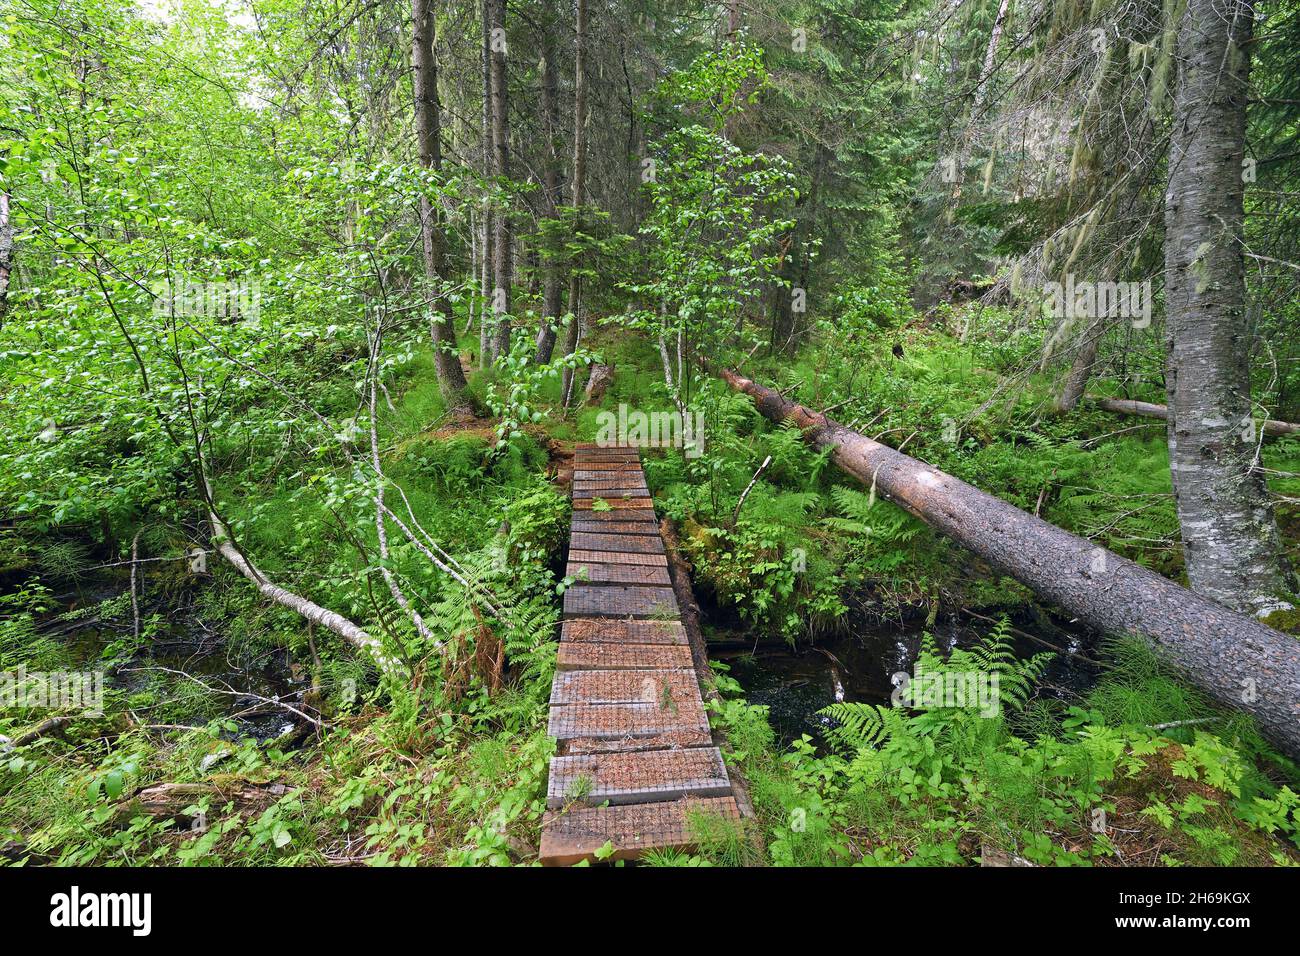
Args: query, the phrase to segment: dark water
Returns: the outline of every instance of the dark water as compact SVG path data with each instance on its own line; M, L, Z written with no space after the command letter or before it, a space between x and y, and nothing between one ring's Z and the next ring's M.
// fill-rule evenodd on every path
M301 709L300 695L309 685L309 679L292 674L285 650L275 649L254 658L233 658L223 636L184 605L167 608L141 607L142 617L162 609L165 623L134 648L131 627L117 620L112 627L87 623L59 638L67 646L77 667L89 670L105 667L104 689L135 693L147 689L158 677L169 681L178 689L202 690L183 673L222 693L204 693L201 703L190 711L169 705L165 720L154 721L151 713L136 711L140 721L202 726L214 717L231 718L238 729L221 735L230 739L252 738L260 741L273 740L297 726L291 713L256 698L279 699ZM117 596L122 590L116 582L80 588L61 597L64 608L89 606ZM169 692L164 687L158 696L165 702Z
M862 625L838 636L819 638L815 646L761 646L753 653L728 647L710 649L710 656L729 664L732 676L742 685L751 704L768 706L771 725L783 745L805 733L820 741L822 731L830 722L817 711L839 701L889 704L895 686L891 677L898 672L911 673L926 629L922 622L914 626ZM1014 622L1015 627L1029 636L1016 636L1013 647L1022 658L1053 649L1039 642L1045 640L1071 653L1056 652L1041 682L1038 695L1072 700L1095 684L1100 669L1075 655L1096 661L1099 653L1091 636L1054 627L1047 628L1032 622ZM936 622L930 629L941 650L969 647L992 630L993 624L966 618ZM726 633L727 645L744 635Z

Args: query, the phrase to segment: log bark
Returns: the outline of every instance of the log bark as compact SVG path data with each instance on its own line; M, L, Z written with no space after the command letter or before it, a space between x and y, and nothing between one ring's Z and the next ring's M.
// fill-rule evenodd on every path
M236 779L220 785L216 783L180 783L166 782L153 785L120 802L117 807L116 819L124 822L143 815L158 819L172 819L179 825L188 828L194 826L195 816L185 812L188 807L198 805L204 798L208 799L213 812L217 814L226 803L233 802L239 810L259 809L290 792L290 788L282 783L259 784Z
M545 159L544 180L544 195L546 215L554 220L560 201L561 166L557 141L559 124L557 50L553 40L555 24L547 20L542 31L543 59L541 66L542 115L544 136L543 154ZM556 340L556 327L559 317L562 298L561 277L558 263L552 258L543 262L544 275L541 322L536 342L535 363L543 365L550 363Z
M1300 641L1178 585L1145 568L1067 532L947 474L851 430L727 369L720 375L731 386L751 397L763 415L776 422L790 420L803 429L806 440L820 448L834 447L833 460L843 471L875 487L876 492L1098 631L1114 635L1133 635L1147 641L1164 659L1223 706L1246 711L1256 719L1262 732L1284 753L1300 758Z
M585 184L587 155L586 132L587 84L586 76L587 12L587 0L576 0L575 15L575 80L572 203L579 217L585 198ZM581 297L581 278L575 267L570 274L568 310L570 314L565 343L566 355L572 355L576 350L581 337L580 301ZM567 408L572 401L574 370L566 366L562 379L562 405Z
M489 317L492 313L492 276L495 259L495 220L491 205L484 202L484 229L482 247L482 263L480 289L483 297L480 313L480 336L479 367L484 370L492 364L493 321ZM481 118L482 172L485 179L491 179L493 165L492 142L491 65L491 0L481 0L482 58L482 114Z
M381 642L354 623L336 612L325 608L270 581L236 549L227 536L215 542L217 549L241 574L253 583L264 597L293 611L341 637L349 643L369 654L381 671L394 674L400 671L400 665L383 651Z
M489 51L493 164L493 174L504 184L510 176L507 58L505 23L507 0L483 0L489 7L490 22ZM501 210L495 218L493 303L495 316L495 329L491 345L493 358L509 355L510 345L514 259L512 224L508 210Z
M1096 408L1116 414L1128 414L1168 421L1168 409L1166 405L1126 399L1100 398L1090 398L1090 403ZM1300 433L1300 424L1270 419L1265 421L1259 426L1265 436L1278 437Z
M1258 614L1289 606L1285 596L1292 588L1268 491L1257 465L1258 441L1252 422L1250 355L1254 334L1246 307L1243 248L1244 191L1242 168L1245 146L1250 50L1255 12L1253 0L1188 0L1177 29L1179 72L1170 142L1165 210L1166 391L1169 416L1167 443L1187 575L1192 589L1228 606Z

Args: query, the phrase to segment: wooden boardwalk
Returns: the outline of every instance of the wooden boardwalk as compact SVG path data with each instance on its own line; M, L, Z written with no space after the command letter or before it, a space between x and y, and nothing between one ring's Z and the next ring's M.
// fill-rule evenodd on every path
M714 746L687 638L669 576L666 555L636 449L578 445L574 458L573 513L567 574L576 580L564 595L564 619L550 704L549 733L557 739L557 755L552 759L539 855L545 865L563 865L593 859L595 851L611 843L614 859L632 859L651 849L689 847L704 815L740 819L722 753Z

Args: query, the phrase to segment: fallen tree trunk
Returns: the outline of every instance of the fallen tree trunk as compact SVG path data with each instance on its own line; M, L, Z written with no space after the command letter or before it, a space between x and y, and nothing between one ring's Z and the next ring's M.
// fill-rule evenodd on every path
M355 647L368 653L382 673L401 676L404 671L402 664L385 653L381 641L338 613L325 608L270 581L242 552L234 543L228 527L216 512L201 446L199 456L199 472L208 505L208 511L215 549L246 578L253 583L264 597L301 615L310 621L341 637Z
M228 537L219 537L214 542L217 549L241 574L253 583L264 597L299 614L308 620L338 635L354 646L368 653L382 672L389 673L401 673L400 664L384 653L381 642L354 623L336 612L327 609L270 581L236 549Z
M847 428L727 369L720 375L732 387L752 397L761 413L773 421L793 420L816 447L834 447L833 460L844 471L869 484L881 495L1097 630L1109 634L1138 636L1153 646L1163 658L1222 705L1245 711L1256 718L1263 733L1287 755L1300 759L1300 641L1194 593L1145 568L1067 532L974 487Z
M1166 405L1124 399L1102 398L1090 398L1090 403L1098 409L1117 414L1128 414L1168 421L1168 410ZM1261 426L1264 434L1271 437L1300 434L1300 424L1270 419L1264 421Z

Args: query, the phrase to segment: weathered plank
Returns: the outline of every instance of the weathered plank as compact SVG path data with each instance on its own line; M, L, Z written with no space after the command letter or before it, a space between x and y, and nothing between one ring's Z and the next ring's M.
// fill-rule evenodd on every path
M595 584L608 583L618 583L655 586L671 586L671 581L666 568L611 563L581 562L570 561L566 569L566 575L574 578L576 581Z
M659 536L658 526L654 522L642 520L628 521L600 521L586 520L582 517L576 515L571 523L571 531L582 533L601 533L640 534L654 536Z
M702 706L702 700L694 671L690 669L647 671L613 670L605 671L560 671L554 675L550 701L553 706L578 703L599 704L645 703L656 704L670 710L686 707Z
M639 466L639 456L613 452L600 452L596 451L575 455L574 463L576 467L588 467L601 463L613 463Z
M585 482L575 484L573 490L573 496L575 500L594 498L600 498L608 500L631 498L646 499L651 497L646 485L595 485Z
M578 498L573 498L573 510L578 511L593 510L595 500L603 500L610 510L617 511L631 509L653 509L653 501L648 497L633 497L627 498L594 496L596 497ZM601 508L602 512L607 509Z
M557 668L561 671L608 670L627 670L631 671L684 668L691 668L693 663L689 647L682 645L669 645L580 642L561 642L557 656Z
M638 738L655 738L662 746L664 739L676 739L680 746L700 745L702 734L704 743L708 743L709 725L703 706L691 703L665 708L656 703L600 704L580 704L554 705L549 710L548 735L562 741L590 739L618 742L618 747L631 750L629 745Z
M653 509L621 509L617 511L586 511L574 512L572 520L579 521L613 522L628 521L645 521L658 523Z
M590 642L671 645L687 645L687 638L683 625L678 621L656 620L619 620L603 618L575 618L564 621L561 632L561 642L586 643Z
M566 812L552 811L546 813L543 820L539 857L544 866L570 865L594 858L594 854L608 843L612 844L611 860L630 860L638 858L649 849L688 849L713 837L718 826L739 825L740 817L738 806L732 796L604 807L576 807Z
M604 481L628 479L632 479L644 481L644 476L639 464L629 464L624 466L614 467L593 467L587 466L575 467L572 476L574 482L591 481L591 480Z
M606 551L651 554L665 554L662 538L637 535L605 534L579 532L571 534L570 543L571 549L590 551Z
M625 585L589 585L577 584L567 589L564 595L563 608L566 617L639 617L643 618L664 617L675 617L680 614L672 587L656 587Z
M634 472L618 473L597 479L574 479L573 485L575 492L579 494L584 490L629 489L647 489L647 484L640 470Z
M616 461L584 460L580 462L575 460L574 473L575 479L581 474L591 473L612 474L643 474L639 462L630 461L626 462Z
M600 485L604 488L622 488L627 485L634 489L639 485L645 485L646 481L645 473L638 468L630 468L626 471L596 471L581 477L573 474L573 485Z
M612 564L638 565L667 568L667 560L666 555L628 552L591 551L589 550L570 550L569 555L569 561L590 562Z
M730 780L720 752L716 746L678 750L648 751L553 757L550 764L547 804L550 809L558 809L575 801L593 805L604 803L615 805L679 800L683 797L722 797L730 795Z

